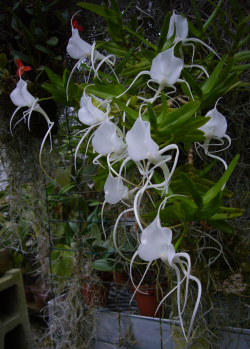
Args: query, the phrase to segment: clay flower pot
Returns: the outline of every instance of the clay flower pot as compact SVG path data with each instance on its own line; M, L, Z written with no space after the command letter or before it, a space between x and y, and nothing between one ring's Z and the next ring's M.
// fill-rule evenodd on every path
M99 276L101 280L99 283L90 283L90 279L88 278L87 277L83 284L83 288L82 292L84 297L85 304L88 306L105 306L107 303L110 287L110 281L111 283L113 279L113 275L112 273L109 273Z
M33 294L37 307L40 309L45 308L43 307L47 306L48 296L46 290L39 289L38 286L34 285L32 285L31 287L30 285L31 291Z
M29 303L34 301L34 296L30 288L26 288L28 289L25 289L25 294L26 302Z
M127 274L123 271L122 272L114 271L113 274L113 279L116 284L121 285L126 284L129 278L129 275Z
M135 295L140 314L140 315L144 316L153 317L158 317L161 312L162 306L161 306L156 315L155 312L159 303L162 299L162 294L160 289L157 290L156 285L144 285L146 286L141 286L139 287L140 291L147 293L148 294L143 294L137 291ZM164 293L166 293L168 282L166 281L161 284L161 287ZM134 294L135 290L135 289L132 285L132 283L130 283L131 287L131 290ZM158 293L158 302L157 299L157 291Z

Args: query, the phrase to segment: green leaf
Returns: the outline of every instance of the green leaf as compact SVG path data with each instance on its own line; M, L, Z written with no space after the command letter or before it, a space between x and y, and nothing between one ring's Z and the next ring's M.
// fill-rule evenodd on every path
M73 259L74 253L70 248L70 247L66 245L60 244L55 247L51 254L51 260L52 274L56 275L58 277L58 281L61 283L65 282L65 281L64 277L69 279L72 275L74 266L74 262Z
M36 0L36 2L35 6L37 18L40 25L45 32L46 34L48 30L47 25L47 21L46 21L42 11L41 9L41 5L40 0Z
M54 13L55 13L56 16L59 20L63 26L67 24L64 18L61 13L57 8Z
M203 201L202 197L199 192L195 185L192 181L184 172L180 172L179 175L184 184L189 192L198 208L201 208L203 205Z
M202 98L203 97L203 93L202 90L198 84L192 77L192 76L188 74L188 72L183 69L181 73L184 78L192 88L198 97Z
M50 39L46 41L47 44L52 46L56 46L58 42L58 38L56 37L50 37Z
M17 57L23 62L30 64L32 64L32 61L27 55L14 50L12 51L11 52L12 55Z
M157 126L157 119L153 108L151 104L147 103L147 112L148 114L151 127L154 128Z
M17 2L12 8L13 11L17 9L19 6L20 2Z
M126 112L126 116L130 122L134 123L139 116L138 112L135 111L124 104L119 100L115 98L114 97L113 102L118 105L118 107L125 111Z
M231 31L229 29L227 23L226 23L224 18L224 14L221 11L220 15L219 13L220 23L225 32L227 33L229 37L231 37L234 41L235 39L235 34Z
M248 35L243 39L241 40L237 46L237 50L238 49L244 45L249 42L250 38L250 34Z
M244 21L244 16L242 12L241 8L237 1L238 0L229 0L231 6L233 10L233 12L237 18L239 22L240 23Z
M57 75L55 73L54 74L52 70L47 67L46 66L45 70L49 78L52 85L59 86L63 87L63 82L62 78L61 78Z
M27 9L26 7L25 11L31 15L34 16L35 14L35 10L33 9Z
M125 26L124 28L125 30L139 38L144 44L154 49L155 50L157 49L155 45L152 44L141 36L139 35L135 32L129 28Z
M177 129L172 133L173 137L175 140L180 138L180 140L181 140L184 134L183 135L183 130L185 130L185 134L188 134L196 130L202 126L207 123L210 118L208 117L191 117L191 118L187 120L183 123L181 128Z
M97 270L102 271L113 271L114 266L114 262L111 262L106 259L99 259L97 260L92 263L92 267Z
M115 70L115 72L118 76L124 68L126 64L130 58L133 53L135 48L133 46L126 54L119 64L118 65Z
M211 91L203 100L200 108L201 110L208 107L212 104L215 103L216 100L227 92L230 88L232 86L237 82L238 78L238 76L236 72L235 72L231 74L230 74L228 78L222 83Z
M159 130L159 134L167 132L170 133L174 132L181 124L189 118L193 116L198 109L199 109L200 103L199 101L192 101L188 103L177 109L166 114L166 115L159 126L160 132Z
M218 86L224 83L224 81L228 78L234 64L234 58L232 58L228 61L227 65L218 79L217 78L216 86Z
M143 49L145 48L141 47L141 51L144 57L145 57L149 60L148 61L152 62L152 61L156 56L156 52L153 51L148 49Z
M116 21L112 19L107 18L107 26L109 35L112 40L113 41L119 45L122 43L122 38L119 25L118 25L117 21ZM104 9L106 10L107 9L104 5Z
M203 26L203 31L205 31L207 29L211 22L213 22L214 19L219 10L221 5L222 5L223 1L224 0L219 0L218 5L217 3L216 8L207 20Z
M234 60L235 62L239 62L247 60L250 60L250 51L243 51L236 53L234 56Z
M157 53L161 52L161 51L166 40L169 28L170 18L171 14L169 11L165 17L164 22L162 27L161 32L157 45Z
M87 84L85 85L89 85L86 89L87 92L90 93L91 93L98 97L106 99L111 99L116 96L117 96L117 94L114 89L110 86L104 86L106 85L101 86L97 85L91 85ZM85 87L84 84L82 84L80 85Z
M30 24L30 37L34 42L35 28L36 22L35 24L35 19L32 19L31 23Z
M206 222L208 225L212 226L217 229L221 230L223 232L228 233L232 233L237 230L236 229L236 228L232 226L232 225L225 221L213 220L208 219Z
M209 77L204 83L201 88L204 93L209 93L213 87L217 80L217 79L219 76L226 60L226 55L224 55L220 60L216 67L213 71Z
M81 3L76 4L81 7L89 10L105 18L116 18L116 16L114 10L105 8L107 9L106 10L105 12L104 6L95 5L90 3L79 2Z
M113 42L97 42L97 44L96 48L99 47L100 47L106 50L108 53L113 54L119 57L123 57L125 56L127 52L125 48L121 47L115 43Z
M233 72L238 71L243 72L249 69L250 69L250 64L247 64L243 65L238 65L233 67L232 70Z
M55 56L55 54L50 50L41 45L35 45L36 48L41 51L45 53L51 57L52 58L56 57Z
M39 38L43 40L45 38L45 34L43 30L41 28L37 27L35 29L35 33Z
M198 30L201 35L203 32L203 27L202 20L200 16L198 8L196 2L196 0L191 0L192 5L196 19L197 23Z
M220 207L220 208L213 216L208 219L213 220L225 220L234 218L239 217L244 213L244 210L235 208Z
M96 240L94 244L95 245L100 245L102 241L102 235L100 230L97 225L98 224L92 223L91 226L91 237L95 238Z
M4 14L3 14L1 15L0 16L0 23L2 21L6 18L8 17Z
M199 31L195 28L193 24L189 21L189 19L187 19L188 21L189 30L191 31L194 36L198 38L200 35Z
M122 71L121 75L125 77L127 77L134 76L138 74L142 71L149 71L151 67L151 63L146 58L141 61L141 62Z
M215 197L220 191L226 183L234 169L238 161L239 157L237 154L229 165L227 169L219 180L207 193L203 195L203 203L205 204L207 203Z

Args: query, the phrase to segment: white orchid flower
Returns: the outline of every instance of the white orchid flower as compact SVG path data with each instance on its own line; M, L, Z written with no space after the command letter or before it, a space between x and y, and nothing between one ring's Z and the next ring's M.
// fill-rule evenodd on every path
M76 68L80 62L86 58L90 58L92 68L95 73L95 76L98 75L98 71L101 66L104 62L108 63L111 67L114 66L116 59L115 55L111 54L106 57L97 51L95 49L95 42L91 45L82 39L80 37L79 32L77 28L80 27L74 25L74 15L71 20L72 28L72 35L70 39L66 48L68 55L74 59L78 59L77 63L74 66L71 72L67 84L66 89L67 101L68 99L68 88L70 80ZM94 64L97 60L101 61L96 70L94 67ZM112 58L114 60L109 60Z
M139 189L136 187L130 191L123 183L121 178L119 177L113 177L110 173L109 175L104 186L105 198L104 202L103 202L101 214L102 227L105 238L106 240L106 235L103 222L103 215L104 209L106 202L110 204L116 204L120 201L122 201L125 205L126 203L125 201L133 199L135 191ZM114 229L114 233L115 235L115 231ZM117 247L116 242L115 245Z
M107 118L98 128L95 132L94 136L92 140L92 143L94 150L100 154L105 155L110 153L114 153L118 155L121 155L126 147L126 145L123 141L117 134L117 128L115 124L113 123Z
M150 74L152 81L156 82L160 85L165 86L173 86L178 80L180 76L181 72L183 68L183 61L179 58L174 56L174 46L160 53L153 59L152 64L150 71Z
M139 73L128 88L128 89L118 96L116 98L120 97L127 92L141 75L150 75L151 79L148 81L148 85L151 89L149 82L151 81L155 82L159 84L159 88L156 92L155 96L150 99L146 99L138 96L138 98L147 102L153 103L157 99L161 92L163 88L167 86L172 88L176 91L174 84L177 82L183 82L179 78L184 65L183 61L179 58L174 56L174 46L160 53L153 59L152 64L150 71L143 71Z
M11 100L18 108L16 109L12 115L10 122L10 132L12 128L11 125L14 117L18 110L24 107L25 107L29 108L24 112L23 113L23 117L19 122L23 119L24 119L26 123L26 116L28 116L28 128L30 131L30 118L33 110L40 113L45 117L49 127L51 123L49 118L45 112L40 106L37 102L39 98L36 99L28 92L27 87L27 83L23 80L20 78L19 82L18 82L16 87L12 92L10 95Z
M139 257L144 260L150 262L154 261L156 259L160 258L166 263L171 266L173 259L175 255L175 250L173 244L171 243L172 239L172 230L166 227L162 228L160 222L159 216L157 216L155 220L145 229L143 231L141 235L141 244L139 245L138 252Z
M156 160L159 147L151 138L150 124L148 121L144 121L139 117L135 122L131 130L127 132L126 137L126 142L128 146L127 150L130 157L133 161L138 161L146 159L152 160Z
M91 126L91 125L95 125L99 123L104 121L106 117L105 113L101 110L93 105L91 97L86 94L84 91L80 101L80 108L78 112L78 117L79 119L83 124Z
M206 139L203 146L206 154L207 154L210 141L213 139L220 139L224 137L225 137L227 128L227 122L225 117L218 111L216 107L215 108L209 111L205 116L206 117L210 117L210 120L204 125L199 128L199 130L203 131L205 134Z
M168 39L174 34L174 26L176 29L176 35L174 41L174 42L187 39L189 29L187 20L184 16L175 14L175 10L170 19L169 28L167 36L167 40Z
M139 117L134 124L131 130L127 132L126 138L126 142L128 146L127 151L130 159L136 162L143 160L148 160L146 171L141 170L140 165L138 168L141 174L146 175L153 171L154 168L149 170L150 162L157 166L161 167L164 173L166 182L169 182L170 178L170 174L165 162L171 160L171 156L167 155L161 155L165 152L174 148L177 152L171 174L172 175L177 163L179 152L178 147L174 144L165 147L160 150L157 144L151 137L150 124L148 121L144 121Z
M130 278L135 290L132 300L136 292L137 292L152 262L157 259L161 258L164 263L169 267L175 270L177 277L177 286L166 295L159 304L155 314L157 314L158 310L165 299L177 288L177 299L178 311L181 325L184 336L187 342L189 340L194 320L199 304L201 296L201 284L198 279L190 275L191 263L189 255L183 252L176 253L173 244L171 243L172 237L172 229L161 227L160 216L160 210L165 204L168 198L164 199L159 208L157 216L153 222L148 227L142 231L141 238L141 242L137 250L132 257L130 267ZM198 294L196 303L193 314L191 319L187 336L185 332L182 318L182 314L184 311L186 306L188 293L189 279L196 281L198 288ZM149 262L145 272L138 286L136 287L133 281L132 274L132 268L133 262L137 255L143 260ZM181 311L180 296L180 285L186 278L186 289L184 305ZM180 264L182 270L185 276L181 281L180 271L176 264L176 263ZM185 257L186 261L181 260ZM187 266L186 270L183 265Z
M29 108L23 112L23 116L16 124L22 120L26 121L26 115L27 119L28 128L30 131L30 121L32 110L38 112L44 116L47 122L48 126L48 130L44 137L43 141L40 148L39 159L41 167L44 173L50 178L43 168L41 160L42 150L45 142L48 135L50 135L50 142L52 148L51 132L54 122L51 122L48 116L44 110L40 106L37 102L40 98L35 98L28 92L27 88L27 84L21 77L15 88L10 95L11 100L17 107L11 117L10 122L10 131L12 134L12 122L14 117L18 110L24 107Z
M105 201L109 203L110 204L115 204L119 202L121 200L128 200L128 189L129 188L124 185L123 186L122 180L118 177L114 178L109 173L109 175L104 186L105 197Z
M174 26L176 30L176 32L175 37L173 42L176 43L179 41L182 41L182 46L192 46L193 48L193 57L194 55L194 49L195 51L193 44L187 43L190 42L198 42L205 46L206 47L218 57L220 58L216 52L209 46L202 41L196 38L188 38L188 36L189 28L187 19L183 16L181 15L177 15L174 11L170 19L169 27L167 37L168 40L174 33ZM192 65L184 65L184 67L195 68L197 68L202 69L205 74L206 74L208 78L209 76L207 72L202 66L196 65L190 64ZM180 50L180 54L183 61L184 63L184 57L183 52L181 47ZM192 57L192 61L193 63L193 59Z
M213 158L220 160L224 165L225 169L227 169L227 165L225 161L221 158L210 153L209 150L209 146L210 142L212 139L216 139L220 141L220 144L215 144L218 145L224 144L224 142L221 138L226 138L229 142L228 146L223 149L223 150L229 147L231 144L231 138L226 134L227 128L227 122L225 116L220 113L217 109L217 105L218 101L217 101L214 109L210 110L205 116L206 117L210 117L210 120L204 125L199 128L199 130L203 131L205 134L206 140L205 140L203 145L202 145L198 143L203 149L204 147L205 154Z
M70 39L66 48L67 52L69 56L75 59L78 59L91 58L92 46L93 45L91 45L80 38L78 29L73 29L72 27L72 35ZM94 60L101 60L106 57L97 51L94 51L93 56L94 56Z

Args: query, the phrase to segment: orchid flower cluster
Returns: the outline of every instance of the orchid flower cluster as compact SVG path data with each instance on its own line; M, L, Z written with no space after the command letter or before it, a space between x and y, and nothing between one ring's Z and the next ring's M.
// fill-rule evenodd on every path
M222 69L223 63L214 50L199 39L188 37L189 28L187 20L184 16L175 13L170 17L164 41L162 33L157 47L148 42L149 49L143 48L140 39L137 48L131 47L127 53L113 41L110 46L106 42L97 44L100 48L104 48L109 54L100 53L96 48L95 42L91 45L83 40L78 33L84 29L79 26L74 16L72 20L72 35L68 43L67 52L70 57L78 60L72 70L65 88L66 101L70 101L69 91L73 73L81 63L92 75L92 81L86 80L80 85L75 84L81 92L81 96L78 107L78 117L83 133L75 151L75 163L79 151L84 151L91 161L98 166L106 178L103 186L105 199L102 210L103 214L105 202L111 205L121 203L128 207L118 216L113 233L114 245L123 258L121 250L117 243L118 226L123 215L129 212L134 214L138 228L137 235L138 247L133 256L130 266L131 281L137 291L152 262L159 259L169 268L175 271L178 285L164 297L159 307L169 294L177 290L178 315L185 339L189 341L201 296L201 282L190 274L192 260L186 251L177 252L181 239L174 247L172 229L165 225L178 218L186 226L186 221L207 219L215 214L220 205L221 197L227 179L236 163L231 164L228 169L226 162L211 151L212 140L218 140L220 145L224 144L223 138L227 139L230 147L231 141L227 133L227 120L217 109L217 103L226 88L217 89L217 94L213 93L213 87L217 83L213 76L209 74L204 65L194 62L195 44L203 45L210 51L209 59L218 59ZM184 173L178 174L179 180L186 189L175 192L171 190L171 181L176 172L179 156L180 142L187 144L195 143L196 149L203 148L205 155L222 161L226 171L218 186L200 192L190 178ZM28 118L28 128L33 109L40 112L48 121L48 129L43 144L53 125L34 97L27 90L27 84L20 76L20 80L11 95L12 102L18 107L11 118L10 127L17 111L23 107L28 107L22 119ZM186 307L190 280L196 282L198 289L197 299L187 333L183 322L182 315ZM137 255L148 264L140 284L135 287L132 275L132 267ZM155 209L152 222L148 224L142 216L141 205L147 196ZM165 227L160 223L165 211L172 209L169 205L175 200L179 211L174 208L171 212L171 217L164 219ZM186 283L184 305L180 302L181 284ZM201 110L207 107L208 99L212 101L214 107L203 116ZM191 56L191 64L185 64L185 52ZM157 206L154 201L155 193L160 201ZM116 66L117 58L114 52L121 57ZM133 176L129 171L129 164L133 169ZM129 47L129 39L124 38L125 41ZM145 39L142 44L148 44ZM180 96L180 90L185 94ZM125 32L121 32L122 39ZM144 70L145 65L149 70ZM103 224L103 232L106 236Z

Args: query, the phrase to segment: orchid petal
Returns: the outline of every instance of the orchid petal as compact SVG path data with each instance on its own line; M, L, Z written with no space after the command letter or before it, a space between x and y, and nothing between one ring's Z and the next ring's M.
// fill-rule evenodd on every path
M209 142L210 144L211 139L216 139L214 138L220 139L225 136L225 135L227 128L227 122L225 117L219 112L218 111L215 105L215 108L209 111L205 116L206 117L210 117L210 119L206 124L199 128L199 130L203 131L205 134L206 139L205 140L203 145L201 146L204 148L205 154L208 154ZM224 164L225 168L227 166L223 160L217 157L214 157L220 159Z
M84 124L89 125L91 126L103 121L105 117L105 113L99 109L94 106L90 97L84 92L82 97L80 101L80 108L78 112L78 116L80 121Z
M90 57L91 53L91 45L86 42L80 38L79 33L77 29L72 29L72 36L69 40L68 44L66 48L67 52L71 57L75 59L79 59L83 57L83 56Z
M90 58L91 56L91 52L92 46L79 37L79 33L77 29L72 29L72 37L70 38L66 49L68 53L71 57L75 59L79 59L85 56L86 57ZM101 59L106 58L101 54L99 52L95 51L94 56L94 58L98 60L103 60Z
M108 119L102 123L96 131L92 141L92 144L95 150L96 151L100 154L104 155L109 153L114 152L117 154L119 154L123 152L125 145L121 138L117 136L116 131L116 125L113 123L108 121Z
M128 153L132 160L137 161L149 158L147 156L154 157L159 148L157 144L152 140L150 133L150 124L148 121L144 121L138 118L134 124L131 130L127 132L126 138L126 142L128 145Z
M173 47L160 53L153 59L151 68L150 73L151 78L159 83L159 84L164 85L172 85L177 82L180 76L181 72L183 68L183 62L181 59L174 56L174 45Z
M27 84L24 80L20 79L18 83L17 84L16 88L11 92L10 96L12 103L19 107L23 107L27 106L26 102L23 96L23 88L28 85Z
M25 86L23 86L22 90L22 94L27 106L31 108L34 104L36 100L28 91L27 88L27 82Z
M172 244L171 245L172 235L172 230L168 228L163 228L159 225L158 216L147 228L143 230L141 237L141 243L138 249L138 253L141 259L148 261L152 261L159 258L166 258L168 259L168 252L169 248ZM171 264L174 256L173 251L174 247L170 249L170 253L171 257L170 260Z
M227 129L227 123L226 118L215 108L209 111L205 116L205 117L209 117L211 118L206 124L199 128L199 130L203 131L205 133L205 137L208 138L212 139L216 137L220 138L224 137L225 134Z
M174 42L178 40L178 39L183 40L184 40L187 38L189 29L187 20L184 16L173 13L170 19L169 30L168 29L167 39L169 39L174 33L174 24L176 28L176 34Z
M106 182L104 187L105 195L105 201L109 203L110 204L114 204L118 203L121 199L126 198L128 198L128 188L122 184L122 183L121 179L117 177L115 178L110 175L109 175Z
M151 135L150 127L150 123L148 123L148 125L146 129L145 136L145 141L144 141L147 146L148 153L147 156L148 157L156 158L156 153L159 149L159 146L152 140Z

